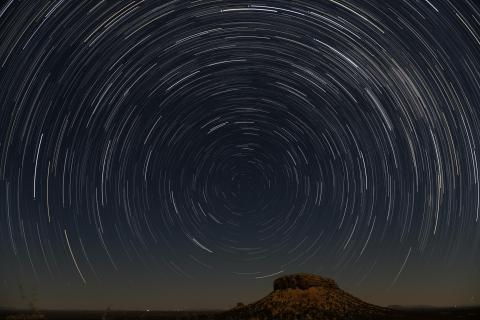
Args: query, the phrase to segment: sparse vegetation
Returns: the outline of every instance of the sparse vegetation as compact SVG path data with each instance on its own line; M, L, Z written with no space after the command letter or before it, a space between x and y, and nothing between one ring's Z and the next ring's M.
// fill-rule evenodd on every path
M45 319L45 317L37 308L37 301L38 297L36 288L32 288L32 289L29 295L25 292L25 288L21 283L18 286L21 300L25 302L24 303L28 312L21 312L7 315L5 319L10 320L32 320Z

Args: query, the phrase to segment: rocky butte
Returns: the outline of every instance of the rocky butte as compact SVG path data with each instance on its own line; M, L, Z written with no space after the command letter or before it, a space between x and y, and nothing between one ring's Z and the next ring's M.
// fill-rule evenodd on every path
M258 320L267 319L280 319L284 320L297 319L380 319L387 314L388 310L365 302L340 289L334 280L311 274L298 273L281 277L275 280L273 286L273 291L265 297L253 303L246 305L241 304L229 311L221 315L221 319L254 319Z

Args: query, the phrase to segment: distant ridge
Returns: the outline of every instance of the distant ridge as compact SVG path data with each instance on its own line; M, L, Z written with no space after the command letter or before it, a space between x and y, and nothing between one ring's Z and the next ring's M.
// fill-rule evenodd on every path
M431 309L442 308L440 307L430 305L389 305L388 308L397 310L410 309Z

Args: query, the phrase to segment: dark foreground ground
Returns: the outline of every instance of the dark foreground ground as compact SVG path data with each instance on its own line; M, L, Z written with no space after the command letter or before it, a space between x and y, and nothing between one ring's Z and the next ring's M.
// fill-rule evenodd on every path
M43 311L36 314L30 312L14 311L0 311L0 319L26 319L30 320L37 319L60 320L60 319L71 320L122 320L145 319L171 320L175 319L194 320L236 320L231 318L225 318L220 311L122 311L55 311L52 310L48 311ZM436 320L457 319L480 320L480 306L478 307L448 308L416 308L412 309L404 308L401 310L394 310L386 317L382 317L382 319L409 320Z

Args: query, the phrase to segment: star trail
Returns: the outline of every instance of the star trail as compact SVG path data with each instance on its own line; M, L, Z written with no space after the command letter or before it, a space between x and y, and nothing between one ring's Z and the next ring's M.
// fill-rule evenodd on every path
M1 271L0 304L19 306L18 285L36 289L40 305L55 308L101 308L113 303L128 308L225 307L251 295L250 289L268 288L273 277L289 272L307 271L333 277L364 299L374 303L478 304L480 300L480 162L480 7L477 0L413 0L391 1L358 0L276 1L106 1L5 1L0 4L0 232ZM199 295L202 285L209 290Z

